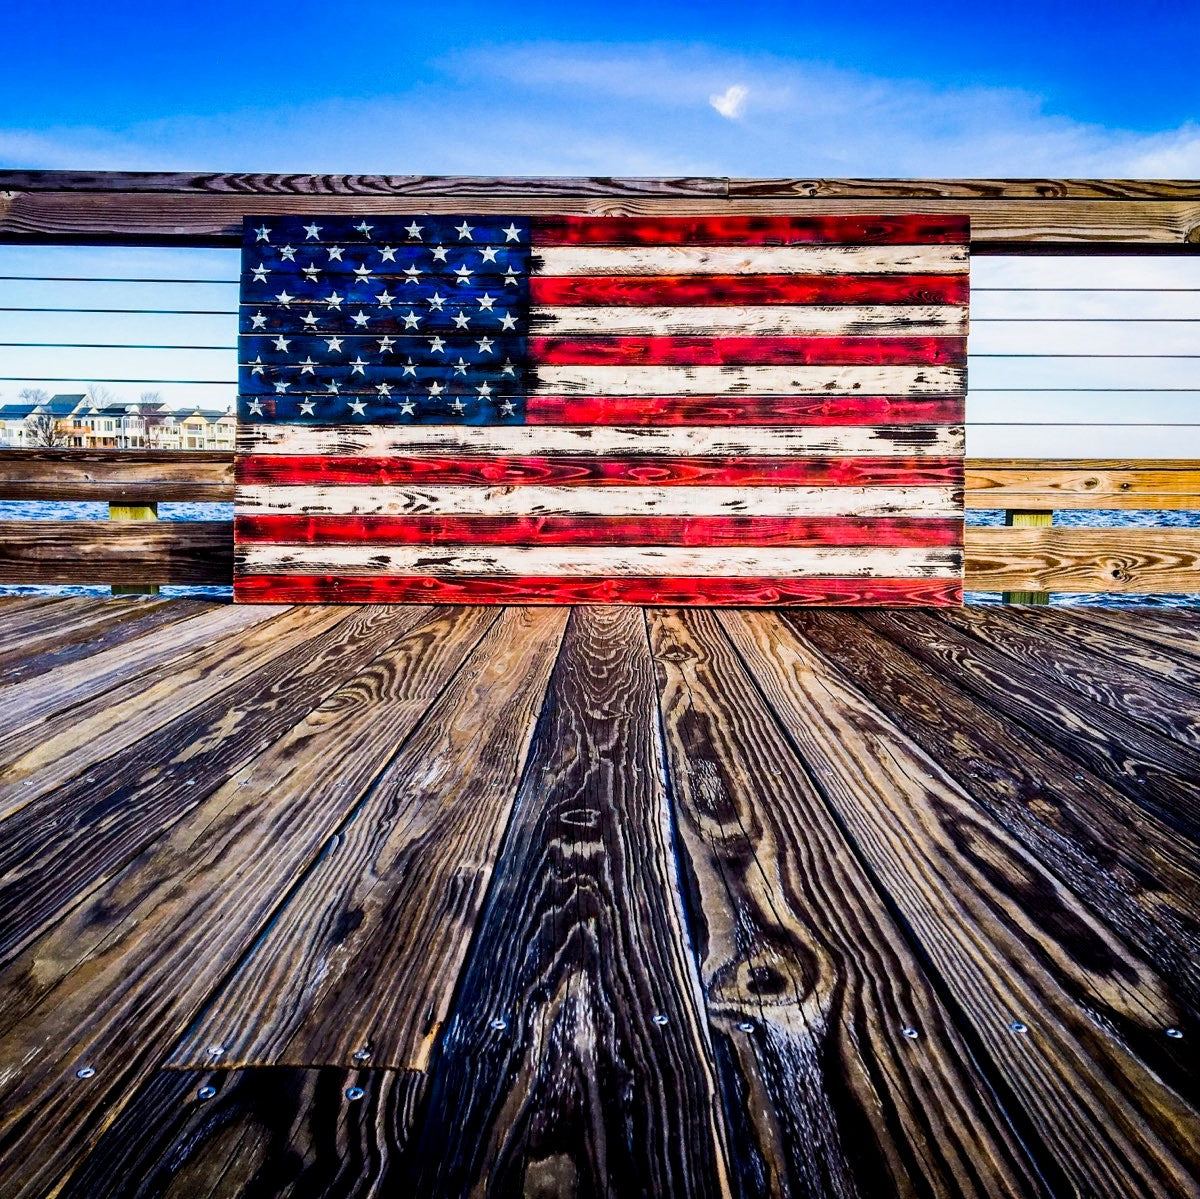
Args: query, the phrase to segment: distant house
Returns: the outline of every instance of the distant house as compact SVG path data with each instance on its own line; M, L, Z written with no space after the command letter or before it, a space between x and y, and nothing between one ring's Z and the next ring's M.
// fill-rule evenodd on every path
M27 402L0 403L0 448L25 448L33 443L29 439L29 427L26 419L32 415L36 406Z
M162 411L152 419L149 429L149 443L152 448L196 450L230 450L234 448L236 418L230 409L202 409L198 407L189 413Z

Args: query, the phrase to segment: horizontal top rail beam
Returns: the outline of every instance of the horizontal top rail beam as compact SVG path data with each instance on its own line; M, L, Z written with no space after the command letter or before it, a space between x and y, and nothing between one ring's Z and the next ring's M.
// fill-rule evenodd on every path
M863 214L930 213L967 214L972 220L972 249L982 253L1173 253L1200 250L1200 182L1184 180L1108 180L990 179L964 180L831 179L478 177L394 175L209 174L37 171L0 171L0 241L15 243L208 246L238 245L241 217L313 211L399 213L473 210L477 212L576 212L603 215L665 213L759 213Z

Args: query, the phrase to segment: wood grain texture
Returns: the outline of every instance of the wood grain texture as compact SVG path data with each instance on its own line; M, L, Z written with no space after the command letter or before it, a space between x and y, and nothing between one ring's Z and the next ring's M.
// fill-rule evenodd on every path
M428 1109L414 1141L414 1178L405 1192L423 1197L514 1194L600 1196L728 1194L723 1131L709 1044L681 906L655 709L652 667L642 615L630 609L574 609L539 725L496 876L449 1025L432 1068Z
M104 521L0 521L0 582L25 584L134 583L222 583L228 586L232 576L232 546L230 521L168 521L149 523L123 523Z
M1182 656L1181 665L1193 666L1193 659L1200 659L1200 622L1190 610L1173 610L1168 614L1158 613L1151 609L1141 608L1134 610L1103 610L1088 608L1077 610L1076 614L1085 625L1094 625L1112 630L1123 637L1139 643L1149 644L1177 657ZM1165 614L1178 619L1161 619Z
M965 531L967 589L990 591L1069 591L1079 593L1194 593L1200 591L1200 528L1102 528L1049 526L1013 528L968 527Z
M227 1064L354 1065L354 1053L367 1049L373 1066L423 1070L441 1028L489 879L567 616L565 609L513 609L502 612L416 733L376 780L369 796L251 955L214 997L204 1017L169 1058L172 1066L193 1067L209 1062L208 1046L222 1044Z
M1182 1017L1152 965L1139 959L1021 844L984 815L941 767L798 638L784 634L780 618L770 613L728 613L720 618L864 863L886 891L975 1047L978 1058L1054 1190L1096 1195L1193 1196L1200 1176L1200 1120L1195 1072L1162 1031Z
M1008 720L1061 751L1181 833L1200 842L1200 795L1194 781L1200 777L1200 757L1195 750L1150 730L1115 709L1096 704L1059 681L1054 668L1056 645L1047 641L1039 664L1031 667L944 621L926 622L916 613L905 613L901 621L884 612L863 614L863 619L932 670L952 675L957 683Z
M340 680L339 689L257 757L250 770L228 780L162 839L152 844L0 972L0 987L7 999L0 1016L0 1190L7 1196L42 1196L67 1175L194 1019L207 996L257 937L361 799L495 617L467 608L430 617L359 674ZM74 1072L86 1063L95 1063L96 1076L80 1081Z
M166 1071L151 1075L62 1190L62 1199L235 1199L364 1199L385 1194L406 1161L412 1124L424 1087L423 1074L377 1070L299 1069L279 1068L238 1071ZM205 1100L198 1092L211 1086L216 1094ZM346 1098L351 1087L363 1091L361 1098Z
M1200 1015L1200 869L1193 844L1176 830L1133 804L1127 797L1044 740L1031 741L1027 734L957 686L952 671L932 669L862 622L840 612L789 611L785 620L816 650L898 725L996 820L1166 977L1179 1001Z
M970 1051L920 965L711 613L656 610L647 615L658 674L671 785L677 808L682 877L687 878L700 970L723 1086L737 1194L762 1196L1027 1195L1043 1193L986 1079L972 1070Z
M966 507L1035 510L1090 509L1200 509L1200 462L1190 460L1112 461L1037 461L966 459Z
M0 500L95 500L132 504L165 501L224 502L232 500L233 466L232 453L214 451L84 450L34 450L5 448L0 455Z

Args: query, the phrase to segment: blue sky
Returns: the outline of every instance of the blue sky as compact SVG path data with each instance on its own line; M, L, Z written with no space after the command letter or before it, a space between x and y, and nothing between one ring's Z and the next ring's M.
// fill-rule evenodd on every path
M1200 74L1195 69L1196 1L952 5L711 2L601 6L527 0L521 5L275 2L141 3L17 2L9 10L0 91L0 167L422 173L872 176L1200 176ZM1200 317L1200 294L1003 293L985 289L1008 286L1200 287L1200 259L976 259L970 403L972 453L1200 453L1200 429L1082 431L1047 427L1087 420L1196 421L1196 358L998 360L985 355L1007 351L1085 354L1119 345L1144 353L1200 355L1200 324L1006 324L1004 317ZM0 274L95 274L235 279L236 256L228 252L0 248ZM7 317L8 340L228 345L234 339L229 317L119 318L27 314ZM232 352L6 350L0 375L26 377L74 371L118 377L223 378L232 375ZM145 289L0 282L0 306L90 304L103 292L110 305L233 308L236 287ZM179 404L228 402L232 388L159 388ZM1113 395L1066 390L1107 384L1146 389L1145 394ZM998 423L1011 420L1042 422L1040 432ZM0 382L0 398L13 398L22 384ZM140 387L113 388L134 399Z

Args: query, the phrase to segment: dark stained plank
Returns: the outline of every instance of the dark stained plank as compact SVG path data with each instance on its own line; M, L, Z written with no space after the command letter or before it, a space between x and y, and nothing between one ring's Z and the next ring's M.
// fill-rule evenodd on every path
M1194 1196L1200 1183L1200 1087L1187 1037L1200 1035L1200 1024L1179 1010L1153 968L1139 959L1014 839L986 816L941 767L841 677L774 613L729 613L720 618L859 855L894 907L975 1046L975 1056L1021 1129L1022 1138L1056 1192L1129 1197ZM1181 1042L1164 1035L1168 1026L1185 1029Z
M57 667L86 658L117 646L124 646L144 636L170 637L169 626L211 610L211 601L131 596L112 601L100 601L95 605L104 613L98 621L55 638L48 645L41 643L30 647L28 652L5 655L0 663L0 686L13 682L29 680Z
M230 779L162 839L153 843L0 972L0 990L7 998L0 1015L0 1194L41 1197L71 1170L195 1018L207 997L252 944L363 798L495 617L474 608L435 615L402 638L258 756L251 768ZM88 1065L96 1074L80 1080L75 1072Z
M566 609L509 609L503 611L454 681L428 713L422 725L374 783L370 795L252 953L215 996L206 1013L169 1058L172 1066L199 1066L209 1062L208 1047L220 1043L228 1065L352 1065L365 1049L373 1066L424 1070L447 1012L496 857L567 618Z
M6 960L53 920L203 802L231 776L253 762L259 750L281 736L349 679L390 649L392 644L429 616L429 609L366 608L331 619L316 613L290 637L281 634L269 643L271 656L200 703L120 748L111 736L97 738L109 751L62 785L33 800L0 825L0 910L12 914L0 924L0 960Z
M1082 608L1072 609L1072 616L1086 624L1100 625L1137 642L1146 642L1159 647L1176 656L1183 655L1182 661L1192 668L1194 659L1200 659L1200 610L1174 609L1168 612L1147 608L1108 610Z
M993 711L862 622L846 614L829 612L788 612L787 622L882 710L992 816L1168 979L1177 998L1200 1016L1200 864L1195 845L1044 741L1033 741Z
M1148 729L1170 737L1194 748L1200 747L1200 696L1168 679L1078 646L1070 636L1052 636L1017 612L1007 612L1000 608L978 607L945 613L944 620L1031 668L1051 671L1053 677L1088 702L1135 720Z
M233 498L233 451L6 449L0 455L0 500L98 500L118 504L135 504L162 501L230 502Z
M1114 626L1086 620L1087 609L1054 607L1029 607L1018 610L994 609L1017 621L1022 644L1032 638L1053 638L1079 652L1082 660L1089 662L1093 671L1104 671L1110 663L1118 663L1122 673L1134 672L1148 677L1152 682L1166 682L1200 695L1200 663L1176 650L1167 651L1133 634L1133 629L1128 627L1120 631Z
M6 818L89 767L142 740L183 713L212 703L224 690L288 652L291 648L336 626L347 615L343 609L292 608L259 625L167 661L166 669L150 678L140 676L84 701L9 731L0 744L0 819ZM28 685L32 693L44 680L52 686L59 672L51 672Z
M155 596L128 596L128 602L111 602L96 596L76 597L81 603L71 608L46 609L43 619L29 623L13 634L0 640L0 669L19 664L42 653L73 644L137 614L160 606L167 601Z
M130 646L119 646L51 670L34 680L0 687L0 755L7 756L13 752L11 734L55 713L74 707L203 647L217 644L224 637L234 637L287 611L286 607L278 605L249 610L221 604L177 624L171 636L145 639Z
M188 1196L270 1199L363 1199L383 1193L405 1157L424 1076L410 1071L271 1068L230 1071L166 1071L153 1075L101 1139L61 1193L63 1199L149 1199ZM346 1096L355 1087L362 1096Z
M628 609L574 609L454 1012L432 1066L428 1109L414 1140L414 1177L394 1193L431 1197L472 1195L696 1196L728 1194L720 1113L707 1034L684 924L657 725L652 666L641 612Z
M108 521L0 521L0 582L12 584L92 584L96 583L229 584L232 578L232 521L167 521L128 523Z
M738 1194L763 1196L1030 1195L1044 1192L988 1082L972 1065L970 1049L916 958L710 612L649 612L683 874L689 883L696 945L721 1076Z
M1195 839L1200 839L1200 796L1195 781L1200 775L1200 755L1190 747L1160 736L1119 712L1096 705L1057 680L1050 660L1032 668L946 623L921 613L898 614L871 610L861 618L936 673L942 672L1012 723L1063 752L1166 823Z
M80 622L86 623L96 618L97 597L91 596L62 596L35 598L21 596L0 615L0 636L4 652L19 652L26 644L52 637L54 628L69 627Z

